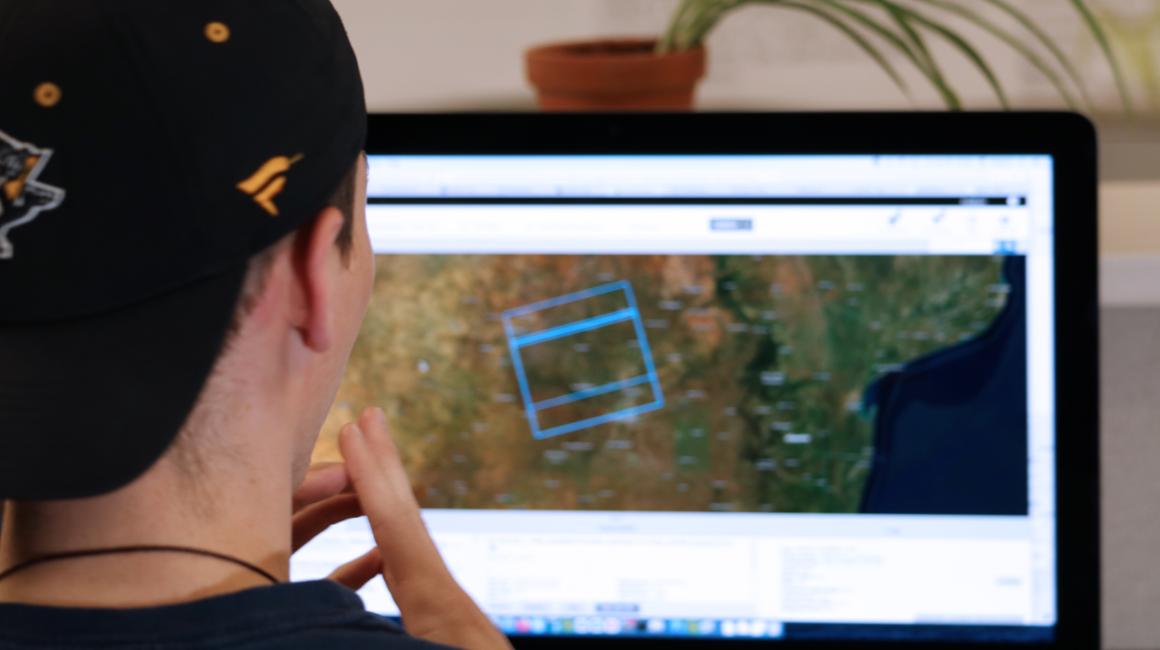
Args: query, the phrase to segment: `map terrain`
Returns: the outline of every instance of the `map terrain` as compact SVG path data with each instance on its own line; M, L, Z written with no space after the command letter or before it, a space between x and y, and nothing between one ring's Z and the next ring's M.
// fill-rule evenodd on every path
M1005 306L1010 288L1003 282L1003 258L979 256L709 256L401 255L379 257L372 303L345 378L315 453L316 460L338 459L335 438L339 426L368 404L384 407L422 506L433 508L478 508L857 513L873 457L873 417L863 405L864 392L876 379L916 359L973 338L986 331ZM664 406L541 440L532 436L503 315L506 311L611 283L631 286ZM651 384L626 381L642 375L642 347L634 328L623 322L524 349L523 371L535 400L625 380L625 388L544 413L546 427L654 401ZM614 293L530 317L575 322L623 307Z

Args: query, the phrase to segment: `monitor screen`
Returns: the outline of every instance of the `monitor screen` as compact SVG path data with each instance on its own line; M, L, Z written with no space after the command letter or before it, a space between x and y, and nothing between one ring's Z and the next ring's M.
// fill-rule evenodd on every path
M513 635L611 635L640 637L997 640L1039 642L1050 639L1057 619L1054 500L1053 160L1045 155L777 156L370 156L368 223L377 263L372 304L316 456L337 459L335 432L365 405L385 408L432 534L455 576L502 630ZM294 579L318 578L374 544L365 519L334 526L294 557ZM371 612L399 615L381 579L360 592Z

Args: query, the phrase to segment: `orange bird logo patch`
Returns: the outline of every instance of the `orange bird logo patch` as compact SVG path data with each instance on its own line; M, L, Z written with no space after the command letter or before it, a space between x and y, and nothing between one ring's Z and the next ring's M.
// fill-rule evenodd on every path
M275 217L279 215L279 210L273 199L283 191L287 183L285 174L291 167L302 159L303 155L299 154L293 157L279 156L272 158L262 165L253 175L237 184L237 189L251 196L257 204L271 216Z

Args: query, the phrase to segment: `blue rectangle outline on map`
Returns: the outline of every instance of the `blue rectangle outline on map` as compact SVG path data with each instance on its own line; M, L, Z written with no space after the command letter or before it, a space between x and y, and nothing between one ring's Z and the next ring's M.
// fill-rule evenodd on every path
M640 313L631 284L626 281L615 282L537 302L503 312L502 319L527 419L533 435L537 439L544 439L615 421L631 419L645 413L663 408L665 402ZM539 402L533 402L520 351L524 347L632 320L646 370L643 375L581 390ZM650 385L654 398L653 402L542 430L539 425L538 411L640 385L646 383ZM538 331L517 335L512 320L522 316L617 291L624 291L628 304L628 308Z
M552 298L509 310L504 312L504 318L514 318L541 311L562 305L580 301L595 296L607 294L620 290L631 291L631 287L628 282L623 280Z

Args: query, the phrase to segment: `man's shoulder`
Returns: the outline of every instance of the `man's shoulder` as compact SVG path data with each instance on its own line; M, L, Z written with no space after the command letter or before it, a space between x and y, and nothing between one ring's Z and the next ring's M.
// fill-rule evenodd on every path
M409 636L401 627L386 618L367 612L354 592L327 581L300 583L265 589L251 594L260 597L248 602L235 602L233 622L207 629L203 639L205 647L247 650L328 650L338 648L345 650L436 650L444 647Z
M169 648L227 648L231 650L332 650L338 648L345 650L445 650L447 646L430 643L401 633L361 626L351 627L333 627L301 629L265 636L259 631L245 639L231 639L215 634L186 638L170 645L170 640L135 638L73 638L50 634L12 638L0 631L0 650L41 650L49 648L61 648L114 649L147 647L160 649Z
M237 650L331 650L337 648L346 650L440 650L447 647L434 644L405 635L363 626L350 626L348 627L318 628L302 630L293 633L257 640L237 646Z
M114 610L57 608L20 605L0 605L0 650L59 648L79 649L178 648L185 650L217 648L236 650L311 650L320 649L432 650L443 647L416 639L388 619L366 612L357 594L326 580L260 588L180 605L143 609Z

